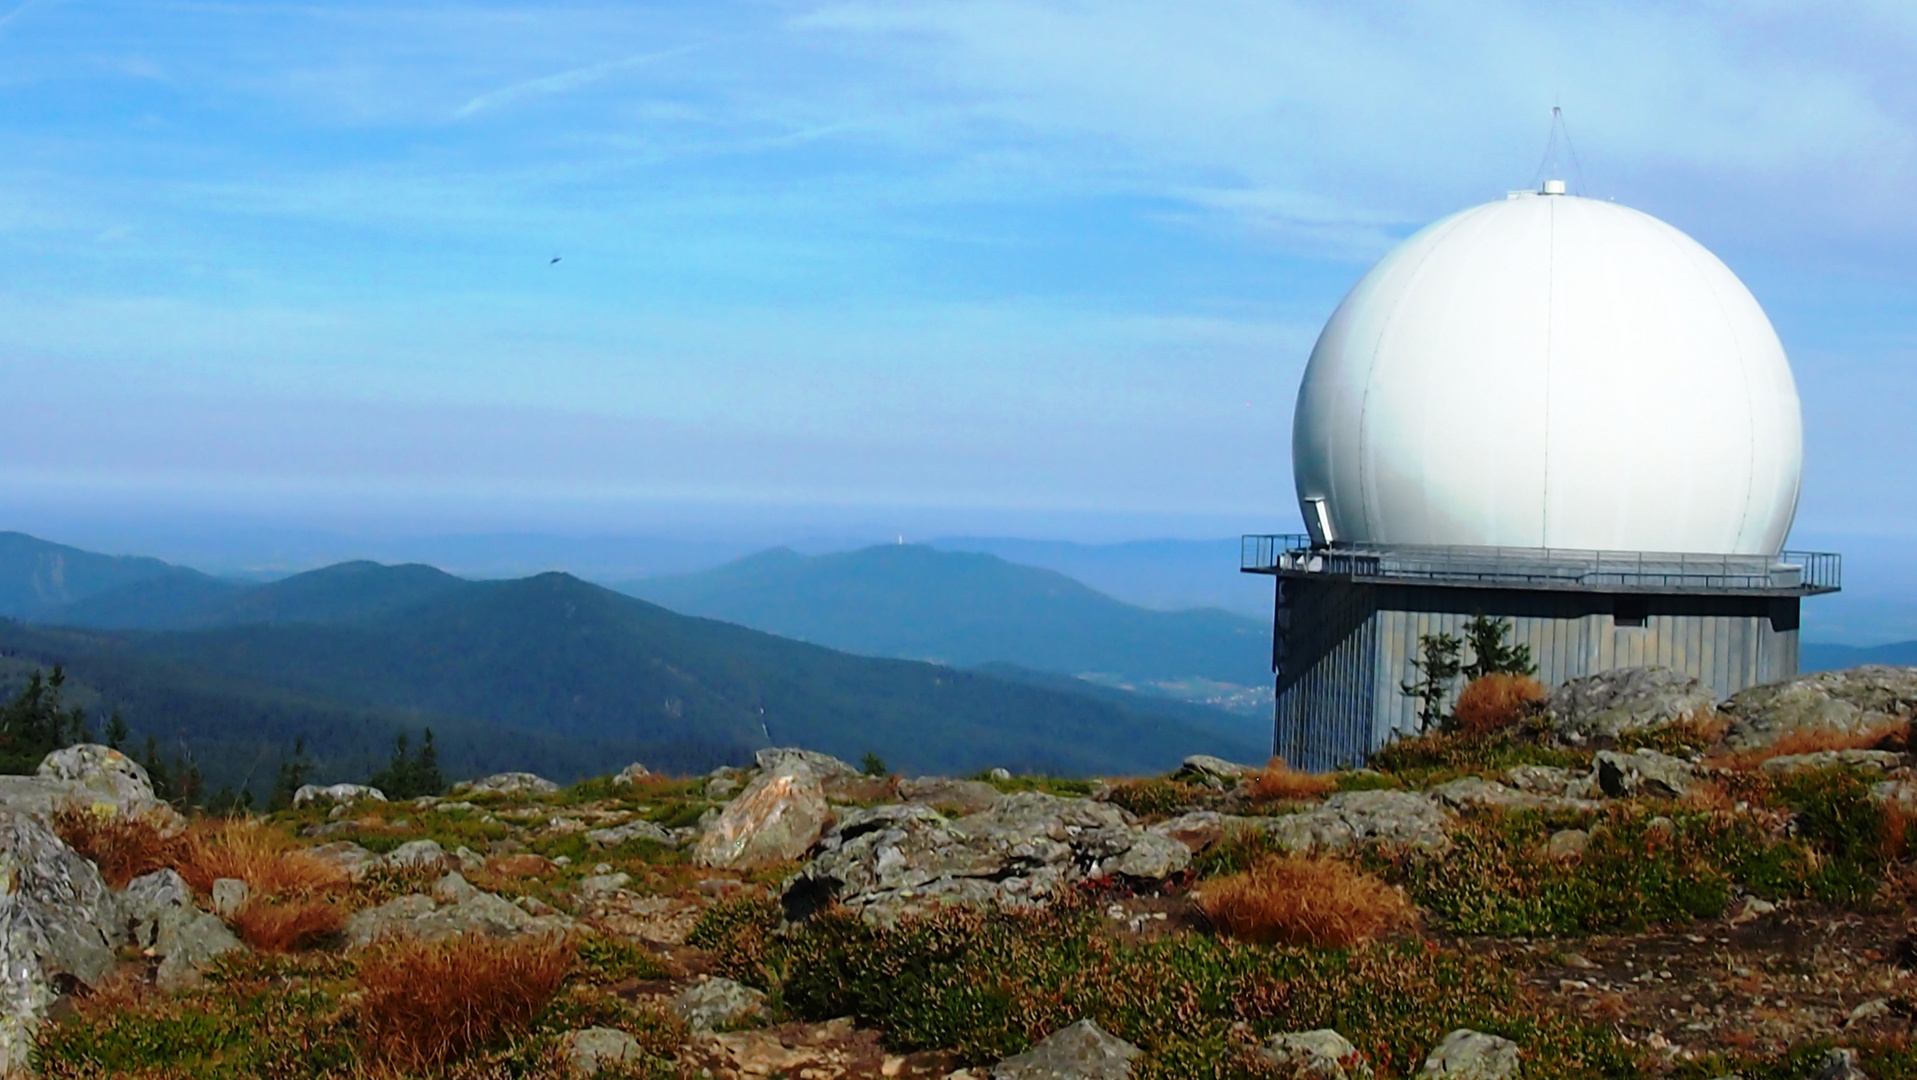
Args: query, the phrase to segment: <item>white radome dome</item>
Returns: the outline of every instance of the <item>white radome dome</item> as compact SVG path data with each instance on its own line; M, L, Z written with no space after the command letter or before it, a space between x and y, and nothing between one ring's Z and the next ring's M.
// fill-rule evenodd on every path
M1309 524L1318 514L1335 542L1776 555L1795 515L1802 460L1801 409L1782 345L1754 297L1722 262L1684 233L1648 215L1607 202L1555 194L1521 193L1447 217L1407 239L1370 270L1338 307L1316 342L1299 392L1293 434L1294 481Z

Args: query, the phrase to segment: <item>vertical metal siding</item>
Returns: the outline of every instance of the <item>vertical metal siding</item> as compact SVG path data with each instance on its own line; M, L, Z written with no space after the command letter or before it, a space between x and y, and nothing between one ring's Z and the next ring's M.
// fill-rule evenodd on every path
M1416 701L1401 690L1411 680L1423 635L1459 634L1476 611L1503 617L1512 625L1512 640L1530 646L1540 680L1549 685L1615 668L1658 664L1695 676L1722 698L1751 685L1789 677L1796 673L1798 640L1794 606L1775 618L1760 605L1702 598L1653 598L1654 609L1642 627L1617 627L1607 596L1577 593L1377 587L1318 581L1289 583L1279 594L1284 611L1275 618L1278 691L1274 719L1274 751L1299 768L1318 770L1356 764L1384 744L1419 731Z

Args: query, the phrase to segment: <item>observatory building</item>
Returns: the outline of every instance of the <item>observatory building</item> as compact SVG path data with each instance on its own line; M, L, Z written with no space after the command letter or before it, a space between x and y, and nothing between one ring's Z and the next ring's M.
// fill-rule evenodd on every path
M1317 339L1298 394L1293 434L1295 484L1306 535L1244 537L1241 569L1276 576L1273 664L1276 675L1275 751L1297 766L1320 769L1358 762L1390 740L1421 731L1417 701L1405 691L1424 635L1455 634L1477 613L1506 620L1547 686L1607 669L1656 664L1691 674L1722 695L1796 674L1800 599L1839 588L1838 556L1783 551L1799 495L1802 441L1799 401L1783 348L1762 309L1737 277L1704 247L1664 222L1614 203L1567 195L1560 180L1432 223L1390 252L1345 297Z

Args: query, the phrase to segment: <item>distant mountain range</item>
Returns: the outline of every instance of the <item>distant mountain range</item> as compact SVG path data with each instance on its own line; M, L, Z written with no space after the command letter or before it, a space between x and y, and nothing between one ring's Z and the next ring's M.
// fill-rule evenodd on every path
M620 590L684 613L722 619L780 635L868 655L932 660L960 667L999 662L1063 674L1105 676L1140 685L1197 679L1253 687L1270 681L1270 631L1266 624L1219 610L1158 611L1125 604L1058 572L1014 564L994 555L901 544L875 546L852 552L807 556L779 547L705 571L618 584Z
M1249 761L1263 758L1270 744L1262 726L1225 713L1064 680L1006 677L926 663L859 656L672 611L555 572L513 581L469 582L427 567L347 563L261 585L230 582L151 560L111 559L9 533L0 539L0 611L21 621L0 622L0 648L16 674L28 665L60 663L97 702L93 715L119 707L138 737L151 734L200 756L215 783L263 778L294 739L303 736L329 779L361 779L382 761L394 735L431 724L454 776L520 767L562 779L608 771L631 759L672 771L702 771L771 744L801 745L854 759L871 750L906 772L967 773L994 766L1077 775L1157 772L1200 750Z
M1917 665L1917 641L1907 641L1871 647L1859 647L1833 644L1803 643L1800 652L1800 670L1807 672L1842 669L1868 664L1899 665Z

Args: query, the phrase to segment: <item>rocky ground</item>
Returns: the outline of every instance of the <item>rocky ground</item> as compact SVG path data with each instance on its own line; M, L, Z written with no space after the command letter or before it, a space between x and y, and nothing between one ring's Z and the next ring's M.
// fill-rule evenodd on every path
M438 797L395 802L366 787L305 788L293 808L254 822L185 821L154 800L137 765L102 747L57 752L35 777L0 777L0 855L10 888L0 903L0 1060L52 1076L515 1076L912 1077L1452 1076L1917 1077L1917 1052L1907 1050L1917 952L1909 908L1917 785L1906 752L1917 669L1868 668L1806 677L1718 703L1672 674L1641 668L1571 684L1513 723L1399 743L1365 768L1314 778L1198 757L1166 777L1089 781L992 774L970 779L877 777L815 752L778 749L704 777L660 778L641 767L563 788L525 773L488 777ZM468 941L556 943L563 967L484 1037L425 1058L381 1049L380 974ZM1359 933L1290 914L1233 937L1215 906L1229 881L1274 859L1309 868L1333 862L1405 899L1411 915ZM461 978L440 978L443 1007L458 1010Z

